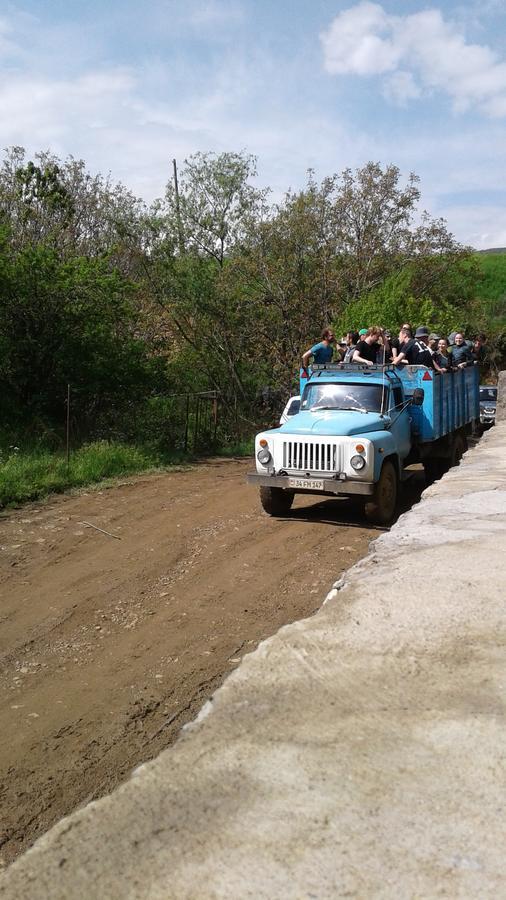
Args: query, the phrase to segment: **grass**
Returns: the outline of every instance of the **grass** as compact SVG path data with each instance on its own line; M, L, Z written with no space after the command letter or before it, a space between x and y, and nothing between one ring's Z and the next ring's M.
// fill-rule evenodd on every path
M164 453L158 450L119 443L102 441L88 444L71 453L69 465L64 454L45 449L21 450L12 447L7 451L0 451L0 508L18 505L28 501L41 499L52 493L61 493L70 489L84 487L120 477L158 469L163 469L191 462L192 457L182 452ZM216 451L217 455L229 457L252 456L254 451L254 439L221 447Z
M181 462L181 457L168 457L150 450L118 443L96 442L84 446L72 453L68 467L64 455L45 450L25 451L11 450L0 455L0 507L19 504L26 501L40 499L51 493L81 487L109 479L132 474Z
M218 456L231 457L246 457L253 456L254 451L255 440L253 436L252 438L229 444L222 446L220 446L216 452Z

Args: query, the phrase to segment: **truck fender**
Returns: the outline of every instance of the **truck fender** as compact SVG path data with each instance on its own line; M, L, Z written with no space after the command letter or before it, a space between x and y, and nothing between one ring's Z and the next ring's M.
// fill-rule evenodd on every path
M395 441L391 433L387 431L377 433L370 433L364 436L369 438L372 442L374 449L374 481L377 482L385 459L390 459L394 462L398 473L400 468L399 463L399 458Z

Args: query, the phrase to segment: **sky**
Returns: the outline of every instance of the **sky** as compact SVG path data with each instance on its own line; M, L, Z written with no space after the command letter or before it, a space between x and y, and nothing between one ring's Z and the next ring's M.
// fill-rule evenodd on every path
M309 167L319 178L372 161L397 165L405 179L411 171L421 178L422 206L434 217L443 217L457 240L477 248L506 247L506 0L441 0L433 4L415 0L352 3L348 0L143 0L88 0L0 1L0 114L2 147L22 145L30 156L47 148L58 156L84 159L90 172L109 173L147 203L163 194L175 157L181 166L185 157L199 151L246 151L258 157L258 187L271 186L273 199L304 186Z

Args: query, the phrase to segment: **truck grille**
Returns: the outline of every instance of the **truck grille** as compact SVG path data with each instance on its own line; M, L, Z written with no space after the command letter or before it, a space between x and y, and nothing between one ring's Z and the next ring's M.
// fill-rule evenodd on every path
M299 441L284 441L283 446L283 469L316 472L326 472L333 473L343 471L343 461L341 455L341 445L333 443L315 443Z

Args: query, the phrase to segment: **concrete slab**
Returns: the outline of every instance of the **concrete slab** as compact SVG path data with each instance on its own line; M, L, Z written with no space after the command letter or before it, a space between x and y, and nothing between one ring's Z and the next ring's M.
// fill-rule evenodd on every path
M504 897L506 778L505 692L506 422L496 426L443 480L426 491L421 503L374 543L370 555L336 584L318 615L285 628L243 661L173 748L142 768L122 789L62 821L2 876L0 894L6 900L108 898L163 900L169 898ZM322 547L321 566L333 568Z
M506 420L506 371L499 372L498 381L498 390L496 412L496 422L502 421Z

